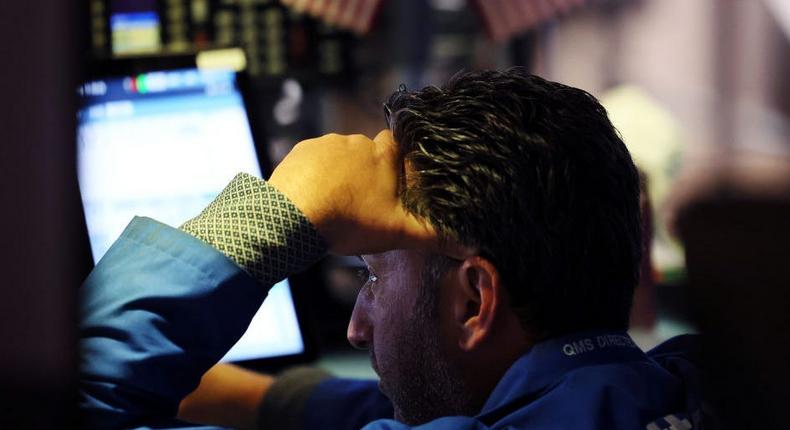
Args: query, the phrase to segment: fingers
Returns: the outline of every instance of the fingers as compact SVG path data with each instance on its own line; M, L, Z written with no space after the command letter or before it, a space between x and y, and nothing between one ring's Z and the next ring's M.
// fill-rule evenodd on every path
M390 130L386 129L382 129L372 140L376 143L376 147L386 153L391 163L397 162L397 144Z
M376 143L381 144L394 145L395 141L391 131L388 129L382 129L373 139Z
M398 216L405 220L405 223L399 245L410 248L421 248L445 255L452 258L461 260L479 253L477 248L466 246L459 243L455 240L450 238L441 237L429 221L419 219L406 211L403 207L399 205L398 210ZM392 150L392 162L396 163L397 145L390 129L383 129L373 139L378 145L385 145Z
M410 214L407 214L404 236L407 240L403 244L408 248L419 248L447 256L454 259L461 260L479 254L479 249L475 247L464 245L452 238L441 236L427 220L421 220Z
M342 254L358 254L368 252L380 252L392 249L417 248L443 254L456 259L462 259L476 254L476 250L442 237L427 220L419 219L404 209L399 196L400 177L406 173L398 158L398 147L390 130L384 130L379 132L372 140L362 135L347 136L330 134L300 142L276 169L269 182L290 198L326 239L333 253Z
M399 217L403 223L401 236L402 246L409 248L421 248L436 249L440 246L441 238L430 222L416 218L414 215L408 213L400 206L397 211L400 212Z

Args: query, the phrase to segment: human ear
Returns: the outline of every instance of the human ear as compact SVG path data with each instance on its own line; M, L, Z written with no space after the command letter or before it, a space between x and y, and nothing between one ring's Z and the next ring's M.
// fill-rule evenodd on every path
M456 276L456 287L453 296L453 314L454 322L460 330L458 345L463 351L471 351L477 348L491 336L499 313L503 306L503 292L500 278L497 268L488 260L479 256L473 256L465 259L457 269Z

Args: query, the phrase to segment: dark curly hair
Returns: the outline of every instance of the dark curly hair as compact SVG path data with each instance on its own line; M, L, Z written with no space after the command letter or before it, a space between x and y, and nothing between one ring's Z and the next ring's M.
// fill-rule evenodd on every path
M386 119L398 144L405 170L402 175L401 197L408 211L431 222L442 234L476 248L497 267L524 328L538 339L574 331L598 328L626 329L634 288L638 280L642 248L641 239L638 174L627 149L598 101L590 93L531 75L519 67L503 71L485 71L458 73L446 85L408 92L403 86L385 103Z

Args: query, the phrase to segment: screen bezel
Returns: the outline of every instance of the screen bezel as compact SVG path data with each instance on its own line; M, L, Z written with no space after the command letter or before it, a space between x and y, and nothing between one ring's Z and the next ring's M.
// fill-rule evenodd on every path
M309 362L317 358L317 342L314 336L314 321L308 317L306 295L310 286L320 282L320 275L316 267L312 267L299 274L288 277L294 307L303 345L302 353L230 362L249 368L269 372L276 371L288 366ZM83 75L82 82L100 79L109 79L150 72L197 68L196 54L182 54L180 55L156 55L131 58L127 57L97 60L88 64ZM242 98L259 166L264 177L269 177L273 168L265 147L266 135L262 122L252 120L258 117L256 108L257 104L252 90L253 86L247 72L236 72L236 83ZM86 266L85 272L89 273L94 265L84 208L80 198L79 205L82 223L80 227L84 232L84 244L87 254L84 259ZM82 109L82 100L78 98L79 102L77 109Z

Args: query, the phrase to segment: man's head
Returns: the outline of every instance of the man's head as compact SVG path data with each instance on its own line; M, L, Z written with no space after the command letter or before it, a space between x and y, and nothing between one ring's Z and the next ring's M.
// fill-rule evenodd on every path
M402 89L391 96L387 104L387 119L402 157L401 194L406 209L429 222L447 238L479 250L477 256L460 261L416 251L395 251L365 258L378 279L361 292L349 328L349 339L361 346L369 346L386 394L393 400L399 418L414 423L449 414L473 414L514 359L536 341L569 332L597 328L625 329L641 256L638 174L628 153L599 103L590 94L513 69L503 72L490 71L459 74L441 88L430 87L413 93Z

